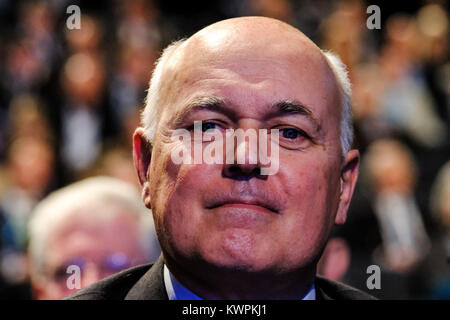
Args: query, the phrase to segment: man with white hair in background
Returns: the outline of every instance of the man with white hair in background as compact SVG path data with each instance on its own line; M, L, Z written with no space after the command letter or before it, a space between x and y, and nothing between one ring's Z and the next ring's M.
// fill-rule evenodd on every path
M168 299L172 300L213 299L372 299L369 295L348 286L316 276L316 266L334 225L344 223L358 175L359 151L352 150L351 91L345 68L336 56L323 52L300 31L278 20L262 17L242 17L217 22L201 30L186 40L176 42L165 49L153 73L140 128L134 134L134 161L143 190L143 202L153 213L156 229L163 254L155 264L127 270L99 282L72 295L70 299ZM260 133L258 148L270 146L271 152L269 162L244 138L234 145L223 150L220 142L239 131ZM212 162L198 157L199 151L214 158ZM176 160L180 151L188 154L180 161ZM264 170L274 162L278 164L269 172Z
M60 299L88 285L129 267L154 261L161 255L151 215L143 205L138 192L134 186L120 180L108 177L93 177L75 183L54 192L40 202L33 213L29 228L29 243L30 277L34 297L38 299Z

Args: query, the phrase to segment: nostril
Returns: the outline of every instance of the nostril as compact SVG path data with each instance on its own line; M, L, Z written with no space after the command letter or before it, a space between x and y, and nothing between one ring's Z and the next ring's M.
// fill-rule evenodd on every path
M248 180L255 177L256 178L264 178L264 177L261 173L261 168L259 167L247 168L249 167L243 167L236 165L232 165L225 169L225 176L229 177L229 178L237 180Z

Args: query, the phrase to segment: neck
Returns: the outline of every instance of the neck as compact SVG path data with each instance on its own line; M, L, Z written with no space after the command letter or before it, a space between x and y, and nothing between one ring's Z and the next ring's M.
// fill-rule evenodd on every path
M165 258L165 262L170 271L177 280L191 291L203 299L230 300L260 300L264 299L275 300L279 299L288 300L298 300L304 297L312 287L315 277L315 267L286 272L276 272L272 270L262 271L258 272L213 266L200 262L185 262L178 264L173 260Z

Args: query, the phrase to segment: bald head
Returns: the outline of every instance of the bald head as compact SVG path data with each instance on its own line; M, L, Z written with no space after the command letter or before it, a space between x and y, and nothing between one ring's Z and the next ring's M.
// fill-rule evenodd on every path
M324 52L318 47L305 35L297 29L281 21L265 17L241 17L220 21L206 27L187 39L175 42L170 45L165 49L154 70L149 89L145 109L142 116L142 122L146 132L146 136L152 143L160 118L161 112L164 107L174 102L170 98L180 96L184 84L193 81L193 76L188 72L194 69L198 73L204 72L220 64L229 67L244 77L251 77L253 82L260 81L267 74L282 75L283 71L280 67L281 62L288 62L288 69L294 67L298 69L299 76L312 72L321 84L320 92L330 95L338 95L332 108L340 116L340 136L341 148L344 155L349 150L352 143L353 133L351 121L351 90L345 67L338 57L328 52ZM251 62L260 62L256 70Z
M250 49L258 47L275 49L279 52L291 48L297 51L302 50L314 52L320 56L320 49L307 37L297 29L281 21L275 19L264 17L241 17L220 21L204 28L195 34L186 42L186 47L190 44L198 44L203 43L208 47L212 49L218 49L224 46L238 46L235 50L240 50L245 48Z

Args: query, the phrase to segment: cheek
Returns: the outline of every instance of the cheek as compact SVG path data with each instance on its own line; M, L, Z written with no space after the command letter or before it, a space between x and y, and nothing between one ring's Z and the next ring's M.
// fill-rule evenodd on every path
M207 235L209 230L203 230L204 219L202 219L203 209L201 198L206 191L208 183L212 176L214 169L210 166L202 164L200 165L175 165L169 158L161 172L165 172L164 176L160 174L159 183L158 188L159 192L154 211L156 227L158 231L163 246L169 251L175 250L183 252L185 254L189 254L202 234Z
M153 150L148 179L149 183L151 207L155 220L155 224L158 224L161 217L162 213L166 211L166 205L168 204L168 200L173 192L178 175L181 166L174 164L171 160L170 154L171 150L167 147L163 146L161 149L160 144L154 144L159 146Z
M305 260L309 260L319 253L321 248L326 240L333 224L335 211L336 213L338 198L335 192L336 186L336 174L333 174L334 169L329 167L329 162L323 161L319 156L308 158L305 157L302 162L297 159L295 163L285 163L285 171L280 167L280 178L283 182L287 204L287 209L286 218L282 227L285 231L286 247L290 248L288 252L291 258L297 258L302 255Z
M305 155L303 159L299 159L299 157L287 157L280 165L281 178L285 187L284 189L288 199L299 206L314 204L319 199L324 198L333 179L335 179L331 173L332 171L327 162L322 161L321 157L313 157Z

